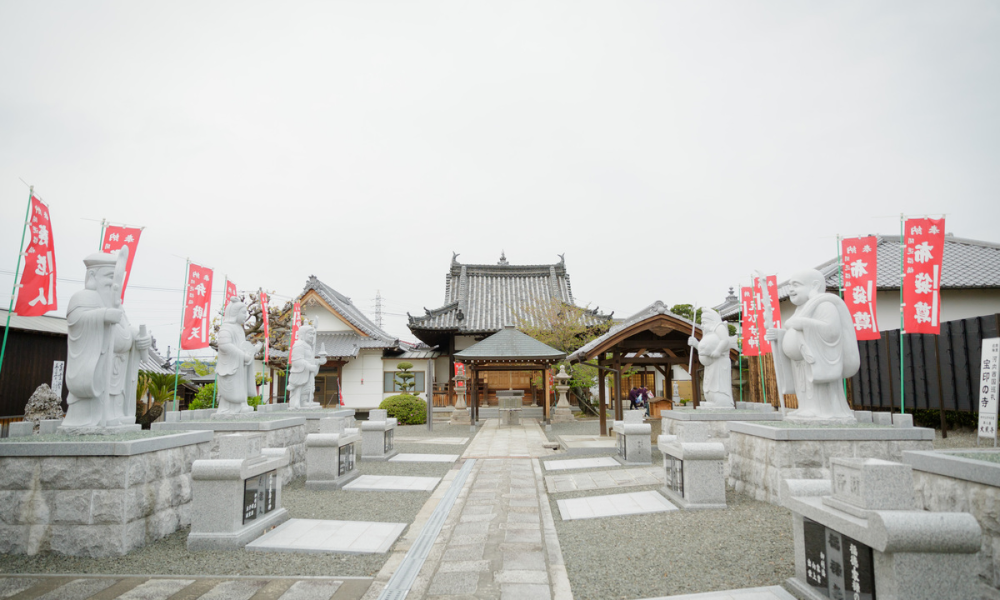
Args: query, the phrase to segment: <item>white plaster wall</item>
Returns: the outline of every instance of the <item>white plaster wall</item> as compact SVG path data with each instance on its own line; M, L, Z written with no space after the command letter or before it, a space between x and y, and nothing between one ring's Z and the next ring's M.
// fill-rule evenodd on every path
M411 373L424 372L425 387L425 391L415 394L426 402L427 398L426 390L429 389L427 374L429 359L383 359L382 364L383 373L398 371L397 363L404 362L409 362L414 366L410 371ZM387 398L397 394L394 392L386 392L382 391L383 398ZM383 385L382 389L384 390L384 374L383 377Z
M302 308L302 314L306 319L315 321L317 326L317 330L325 332L344 331L354 331L349 325L321 305L311 305Z
M440 356L435 359L434 374L435 383L445 383L448 381L450 374L450 362L448 356Z
M477 342L474 336L455 336L455 348L456 352L469 348Z
M951 321L1000 313L1000 289L946 290L941 293L941 321ZM880 331L898 330L900 322L900 298L898 290L878 291L876 295L877 303L876 312ZM786 320L793 314L795 307L788 299L780 303L782 320Z
M359 351L359 356L345 364L343 368L342 381L345 407L357 409L368 409L377 408L383 398L382 389L382 349L368 349Z

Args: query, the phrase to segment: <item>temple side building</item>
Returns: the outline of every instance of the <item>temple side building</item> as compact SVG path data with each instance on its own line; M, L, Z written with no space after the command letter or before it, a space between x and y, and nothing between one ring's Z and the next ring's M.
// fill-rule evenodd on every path
M409 315L408 329L420 340L441 352L434 369L441 396L436 405L454 404L450 374L454 373L454 354L499 331L506 325L532 324L543 308L555 301L576 307L564 257L558 263L535 265L514 265L502 254L497 264L463 264L458 261L458 253L453 255L445 280L444 303L420 316ZM521 373L483 373L479 383L486 399L491 399L490 389L522 389L528 398L534 392L529 371ZM588 316L597 324L612 318L593 309Z

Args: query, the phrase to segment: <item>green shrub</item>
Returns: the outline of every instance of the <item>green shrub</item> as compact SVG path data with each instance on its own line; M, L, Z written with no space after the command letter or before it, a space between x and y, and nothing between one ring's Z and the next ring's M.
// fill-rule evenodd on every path
M247 401L249 406L254 407L254 411L257 409L255 408L263 403L261 394L257 396L248 396Z
M214 382L203 386L197 391L194 399L188 405L189 410L209 409L214 408L213 405L214 392L216 386Z
M387 398L381 402L379 408L387 410L388 416L397 419L399 423L403 425L410 424L422 424L426 423L426 413L427 405L423 400L416 396L408 394L401 394Z

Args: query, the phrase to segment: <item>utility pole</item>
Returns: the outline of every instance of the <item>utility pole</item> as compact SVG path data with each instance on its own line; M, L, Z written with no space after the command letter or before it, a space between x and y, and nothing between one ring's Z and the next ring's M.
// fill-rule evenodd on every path
M375 323L380 330L383 326L382 305L382 299L380 294L380 290L377 290L375 309Z

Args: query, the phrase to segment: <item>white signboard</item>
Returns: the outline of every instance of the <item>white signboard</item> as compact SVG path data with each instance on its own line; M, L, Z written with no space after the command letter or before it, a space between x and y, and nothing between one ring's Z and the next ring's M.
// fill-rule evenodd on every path
M979 394L979 413L978 436L993 439L995 444L997 438L998 404L998 375L1000 375L1000 338L990 338L982 340L982 353L981 374L978 382Z
M55 394L61 398L65 363L64 361L54 361L53 366L51 389Z

